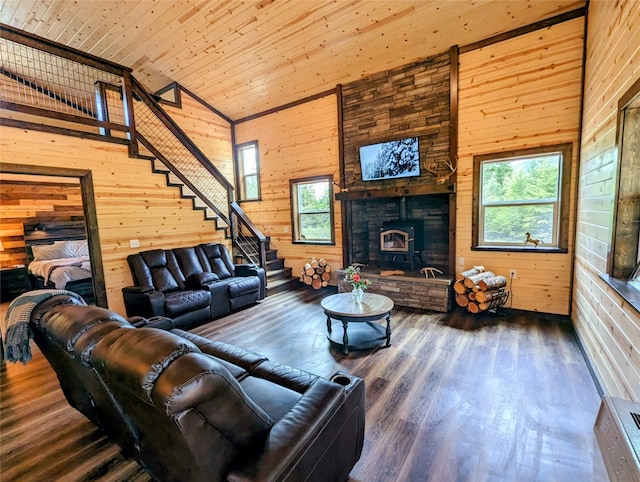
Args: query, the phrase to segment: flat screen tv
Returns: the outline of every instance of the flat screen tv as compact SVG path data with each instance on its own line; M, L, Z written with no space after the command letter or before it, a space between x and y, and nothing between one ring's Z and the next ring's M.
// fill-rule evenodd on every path
M362 177L362 181L367 181L418 176L420 175L420 165L419 144L418 137L412 137L362 146L359 149Z

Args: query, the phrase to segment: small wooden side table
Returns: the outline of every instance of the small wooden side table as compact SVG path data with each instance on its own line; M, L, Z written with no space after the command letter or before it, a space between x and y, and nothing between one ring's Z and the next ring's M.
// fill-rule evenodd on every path
M350 293L339 293L323 299L321 305L327 317L327 337L332 344L342 348L343 354L348 354L349 350L358 350L374 348L383 344L388 348L391 344L391 338L390 315L395 303L386 296L370 293L364 293L362 302L357 303L353 301ZM386 318L386 327L374 322ZM332 320L336 320L342 324L334 324Z

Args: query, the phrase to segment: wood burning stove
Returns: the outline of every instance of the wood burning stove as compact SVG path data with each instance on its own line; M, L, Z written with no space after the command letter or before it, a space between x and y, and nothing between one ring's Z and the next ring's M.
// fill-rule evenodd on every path
M423 234L423 220L398 220L385 222L380 228L379 249L380 264L390 265L391 267L408 269L410 271L414 271L416 258L423 264L421 251L424 249Z

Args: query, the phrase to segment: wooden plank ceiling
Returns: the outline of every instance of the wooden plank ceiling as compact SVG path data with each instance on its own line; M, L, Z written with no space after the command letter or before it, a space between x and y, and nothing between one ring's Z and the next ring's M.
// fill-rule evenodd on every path
M446 51L453 45L465 45L585 6L585 0L333 0L259 0L255 1L221 0L150 1L146 0L0 0L1 22L132 68L136 77L154 92L175 80L234 120L273 108L366 76Z

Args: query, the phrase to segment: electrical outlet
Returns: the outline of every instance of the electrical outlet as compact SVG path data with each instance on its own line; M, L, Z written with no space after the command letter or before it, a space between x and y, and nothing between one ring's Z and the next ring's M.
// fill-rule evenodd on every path
M465 263L463 262L465 261L464 257L459 257L458 264L460 266L464 266Z
M510 272L510 279L517 279L517 270L513 269L510 269L509 274Z
M139 241L138 239L132 239L129 241L130 247L131 248L137 248L140 246Z

